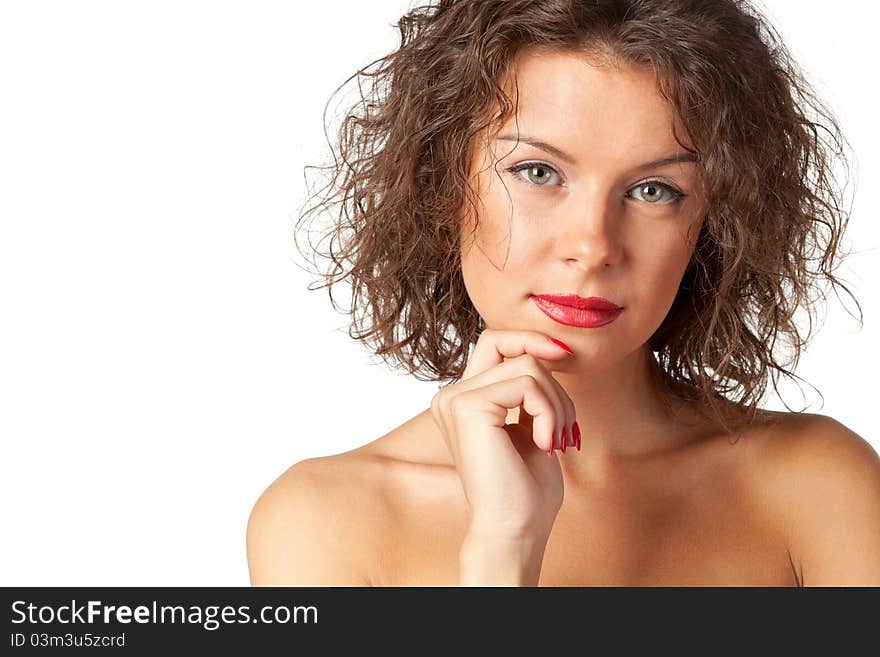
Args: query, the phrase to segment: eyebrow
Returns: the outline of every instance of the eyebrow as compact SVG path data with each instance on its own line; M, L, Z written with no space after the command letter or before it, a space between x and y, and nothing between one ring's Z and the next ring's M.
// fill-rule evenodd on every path
M570 164L575 164L575 158L562 150L544 141L526 136L505 135L497 137L497 140L519 142L528 144L552 154L564 161ZM675 154L654 160L637 166L635 170L640 170L662 166L674 163L687 162L696 162L697 158L696 154L688 152L680 152Z

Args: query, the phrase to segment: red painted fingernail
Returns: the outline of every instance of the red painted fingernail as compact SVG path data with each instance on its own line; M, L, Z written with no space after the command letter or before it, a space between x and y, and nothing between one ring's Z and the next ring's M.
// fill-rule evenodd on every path
M552 342L565 350L570 353L574 352L564 343L556 339L551 337L550 340Z
M577 450L580 451L581 449L581 436L578 424L576 421L573 425L573 429L576 445Z
M565 454L567 441L566 436L566 427L563 427L561 435L561 447L563 454L564 452Z

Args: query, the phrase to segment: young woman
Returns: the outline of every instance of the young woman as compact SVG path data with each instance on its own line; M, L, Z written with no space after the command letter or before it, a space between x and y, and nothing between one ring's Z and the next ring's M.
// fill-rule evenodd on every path
M771 412L757 407L770 375L791 374L778 360L777 338L789 342L796 360L805 341L792 317L799 308L812 312L818 281L843 286L832 273L846 221L831 174L832 154L817 127L839 138L839 131L764 18L740 0L482 0L448 0L413 10L400 20L401 45L372 71L373 93L344 121L335 176L315 209L340 205L331 279L352 281L356 336L421 378L445 382L428 407L398 428L350 452L296 462L266 489L251 512L246 536L252 584L409 586L470 585L561 586L606 585L880 585L880 459L869 443L836 420L820 414ZM823 123L806 118L817 109Z

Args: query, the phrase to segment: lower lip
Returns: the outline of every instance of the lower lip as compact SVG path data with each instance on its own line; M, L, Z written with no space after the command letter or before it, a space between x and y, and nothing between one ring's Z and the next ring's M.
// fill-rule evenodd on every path
M581 309L554 303L544 299L532 296L534 303L550 318L562 324L587 328L594 328L611 323L621 314L623 309L609 310Z

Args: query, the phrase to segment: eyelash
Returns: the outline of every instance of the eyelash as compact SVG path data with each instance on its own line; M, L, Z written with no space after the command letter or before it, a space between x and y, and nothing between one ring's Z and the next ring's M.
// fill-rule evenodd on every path
M526 180L516 174L520 171L529 169L535 167L539 167L552 172L558 176L558 172L551 166L542 162L533 161L531 162L525 162L505 169L519 181L534 187L541 187L544 185L537 185ZM663 203L653 203L653 205L672 205L678 203L688 195L670 184L657 180L648 180L644 182L638 183L633 188L650 184L655 184L669 191L673 195L673 200Z

